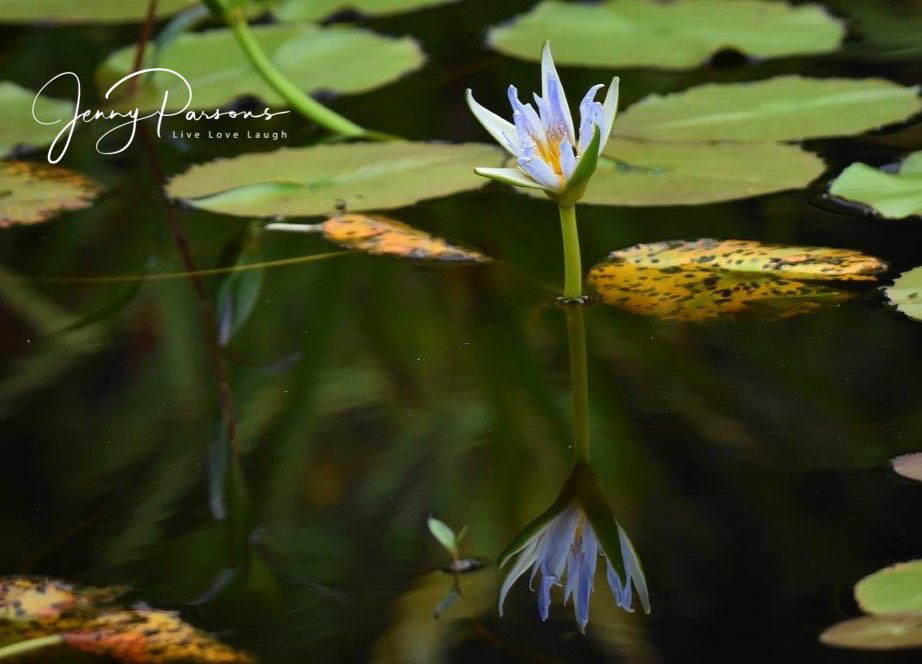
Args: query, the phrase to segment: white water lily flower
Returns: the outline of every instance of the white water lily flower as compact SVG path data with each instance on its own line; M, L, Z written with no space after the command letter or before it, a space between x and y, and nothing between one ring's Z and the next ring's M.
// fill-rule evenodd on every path
M545 42L541 59L542 95L533 95L537 110L529 103L521 103L515 86L509 85L508 94L513 110L513 123L509 122L476 102L469 88L466 101L474 115L495 140L516 159L517 168L474 168L479 175L513 185L544 190L548 196L566 206L573 205L581 198L589 179L596 169L597 160L609 137L617 110L619 82L618 77L613 78L602 103L595 100L598 91L603 87L600 83L591 87L580 103L580 123L577 137L566 96L552 58L549 43Z

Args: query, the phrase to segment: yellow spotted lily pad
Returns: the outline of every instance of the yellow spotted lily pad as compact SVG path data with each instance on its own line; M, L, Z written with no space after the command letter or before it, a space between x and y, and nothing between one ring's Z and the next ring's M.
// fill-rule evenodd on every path
M59 579L32 577L0 577L0 659L8 647L14 649L23 641L38 640L45 647L63 644L79 650L113 658L123 662L142 664L159 664L169 662L247 663L253 661L250 656L226 646L181 620L175 613L153 609L143 605L127 608L118 603L128 589L118 586L96 588L78 586Z
M341 214L315 225L269 224L266 229L273 230L321 233L326 240L345 248L375 255L384 255L417 260L478 263L487 262L492 259L475 251L458 247L442 239L393 219L378 215L350 214Z
M43 222L60 212L88 207L100 192L100 186L85 176L61 167L29 162L0 161L0 228L18 224L34 224Z
M87 617L111 605L128 591L123 587L81 587L58 579L25 576L25 577L0 577L0 643L17 641L77 629Z
M782 318L812 311L826 304L844 301L849 293L818 284L798 280L868 280L885 268L885 264L875 258L844 250L822 248L769 246L749 241L703 239L695 241L671 241L635 246L614 252L590 271L588 279L602 301L638 314L683 321L697 321L745 313L760 312L774 318Z
M884 289L888 300L899 310L913 320L922 321L922 265L900 275L891 286Z
M229 664L247 664L254 661L250 656L221 643L181 620L176 613L140 607L135 609L105 613L87 622L79 630L63 634L63 642L72 647L86 652L110 657L125 662L143 664L159 664L169 662L203 662Z
M875 257L846 249L776 245L766 245L752 240L728 240L700 239L696 241L669 241L638 245L612 253L608 259L616 258L641 266L662 268L677 266L693 266L747 273L777 273L792 279L852 281L875 280L887 267L886 263Z

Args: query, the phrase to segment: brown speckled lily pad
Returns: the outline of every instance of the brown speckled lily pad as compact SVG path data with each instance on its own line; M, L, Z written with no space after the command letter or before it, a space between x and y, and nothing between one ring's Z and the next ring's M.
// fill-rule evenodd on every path
M782 318L815 310L825 304L841 302L849 297L849 293L818 284L808 283L800 280L871 280L887 266L877 258L848 250L814 247L792 247L765 245L753 241L700 239L695 241L670 241L638 245L610 253L606 261L593 267L588 278L603 302L640 314L675 320L696 321L744 313L757 312L773 318Z
M323 234L326 239L343 247L377 255L387 255L421 260L471 262L488 262L489 258L480 253L453 245L442 239L398 221L378 215L345 214L330 218L321 224Z
M80 174L62 167L19 161L0 161L0 228L18 224L28 225L44 222L61 212L85 208L91 204L101 190L100 185Z

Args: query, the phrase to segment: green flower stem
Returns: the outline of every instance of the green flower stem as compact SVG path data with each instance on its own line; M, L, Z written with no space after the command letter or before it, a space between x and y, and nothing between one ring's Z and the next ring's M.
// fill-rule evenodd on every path
M30 639L11 644L0 648L0 659L12 658L44 648L57 645L63 643L63 637L58 634Z
M269 59L255 38L242 12L228 12L226 16L229 25L238 42L250 62L263 79L296 110L305 117L330 130L346 137L362 137L368 134L365 129L324 106L306 94L291 82Z
M567 300L579 300L582 295L582 276L581 259L577 224L575 206L559 206L559 210L564 250L565 275L564 296Z
M571 372L572 392L573 440L573 456L574 464L584 463L588 464L590 452L589 445L588 402L589 397L586 343L583 304L569 304L564 309L567 319L567 326Z

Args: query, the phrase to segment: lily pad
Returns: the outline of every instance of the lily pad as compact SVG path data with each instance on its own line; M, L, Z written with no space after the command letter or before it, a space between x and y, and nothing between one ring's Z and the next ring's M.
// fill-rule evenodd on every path
M418 260L479 263L488 262L489 258L477 252L455 246L442 239L398 221L378 215L345 214L335 216L318 225L321 232L326 239L343 247L374 255L385 255Z
M129 610L116 604L129 589L119 586L95 588L78 586L59 579L35 577L1 577L0 582L0 643L16 642L48 636L58 637L53 643L62 643L79 650L113 658L123 662L154 664L179 661L220 662L231 664L245 664L253 661L249 655L232 649L182 621L176 613L152 609L140 604Z
M888 267L882 260L853 250L819 247L806 247L782 245L768 245L748 240L728 240L701 239L694 241L669 241L638 245L611 253L608 260L621 260L643 267L667 268L676 266L695 267L746 273L777 274L794 279L852 281L873 280Z
M875 615L856 618L841 622L825 630L820 636L820 641L830 646L872 650L887 650L922 647L922 616L879 616Z
M272 10L274 16L280 20L317 20L325 18L337 12L345 10L353 10L365 15L378 16L398 14L448 3L457 0L281 0L276 8Z
M903 161L897 173L890 173L878 170L862 163L855 163L846 168L830 185L830 194L868 207L881 216L891 219L922 215L922 150L911 154Z
M0 5L0 22L15 23L103 23L140 22L144 20L147 12L148 0L4 0ZM158 17L165 17L195 4L197 0L159 0L157 10Z
M71 102L50 98L43 95L36 100L36 93L11 82L0 82L0 117L5 118L0 126L0 156L7 155L16 148L22 146L42 146L50 144L60 131L64 122L54 125L43 125L33 119L33 101L35 105L35 116L44 122L73 117L74 106Z
M892 286L885 288L885 292L888 299L897 309L907 316L918 321L922 321L922 265L901 274L894 282Z
M744 141L787 141L811 138L857 134L904 120L922 110L918 87L906 87L881 79L812 79L799 76L781 76L756 82L706 84L678 93L648 96L619 115L616 130L619 135L655 140L691 141L727 140Z
M0 228L18 224L34 224L43 222L60 212L88 207L100 192L100 186L84 176L65 168L29 162L0 161Z
M782 318L812 311L826 304L842 302L849 297L849 293L821 285L806 283L789 277L826 280L867 279L884 267L877 259L846 250L800 247L777 247L749 241L701 239L695 242L671 241L630 247L611 253L605 261L593 267L587 278L603 302L638 314L683 321L697 321L746 313L759 313L772 318Z
M922 619L922 559L908 562L899 563L878 571L862 579L855 587L855 597L859 605L868 614L915 614Z
M730 272L718 272L701 268L685 267L666 268L640 267L627 262L616 261L601 263L593 267L588 276L589 282L597 292L602 302L638 314L679 321L698 321L747 313L759 313L771 318L783 318L813 311L826 304L844 301L849 295L844 292L821 286L765 275L752 275Z
M922 452L916 452L914 453L909 453L898 456L891 460L891 464L895 472L907 478L922 482Z
M640 141L614 137L607 146L583 199L586 204L644 206L701 204L752 197L785 190L803 188L823 173L825 165L821 158L797 146L769 143L675 143Z
M129 590L120 586L100 588L78 586L59 579L27 576L13 577L0 577L0 643L13 642L76 629L90 616L109 607Z
M157 664L168 662L188 661L233 664L249 664L254 661L252 657L223 644L181 620L178 615L171 612L140 607L136 609L105 613L89 621L79 629L62 635L64 643L76 649L130 663Z
M490 45L501 52L528 60L537 60L544 40L551 39L557 64L602 67L657 67L667 69L691 68L704 64L718 49L731 48L761 58L830 52L837 49L844 33L844 26L818 5L791 6L783 2L766 2L759 0L677 0L666 3L653 0L617 0L590 4L546 0L509 24L492 29L488 38Z
M366 30L342 25L327 27L305 23L253 26L252 32L273 63L293 82L305 91L331 91L339 93L359 93L387 84L422 66L425 58L417 42L408 37L396 38L381 36ZM158 54L158 66L178 72L187 80L193 92L192 109L216 109L242 96L256 96L274 108L287 103L256 73L229 29L217 29L205 32L183 34L170 43ZM190 95L182 78L167 72L158 72L144 79L129 105L147 111L160 109L168 92L167 109L172 111L183 109ZM131 46L115 52L98 68L97 81L102 93L132 70L135 49Z
M168 196L210 211L248 217L282 217L323 215L343 207L351 212L397 208L422 200L441 197L481 187L487 182L473 173L473 166L500 165L503 157L498 149L484 144L442 144L393 141L384 143L363 143L324 145L302 148L283 148L277 151L217 160L194 167L169 181L167 188Z

